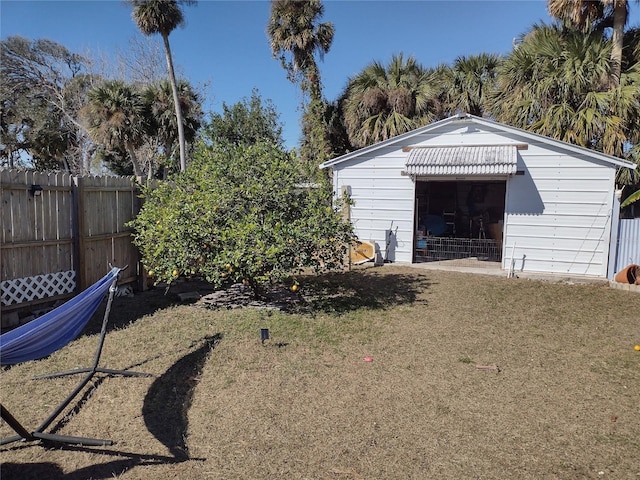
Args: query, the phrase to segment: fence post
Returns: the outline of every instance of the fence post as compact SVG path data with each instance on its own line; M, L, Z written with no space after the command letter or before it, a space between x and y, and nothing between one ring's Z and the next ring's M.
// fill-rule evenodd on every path
M131 181L132 185L133 202L132 207L134 212L133 219L135 219L140 212L144 203L142 192L143 194L142 185L148 187L156 184L148 180L143 183L142 177L136 177L136 179ZM149 277L147 271L142 262L142 254L140 249L136 248L137 252L137 262L136 269L138 273L137 278L138 276L137 286L140 292L149 290Z
M608 262L606 276L610 280L612 280L617 270L619 243L620 215L620 197L617 191L614 188L614 192L612 202L612 210L610 230Z
M350 223L351 219L351 206L350 202L351 198L351 187L347 185L343 185L341 190L341 194L340 201L341 199L342 219ZM352 253L353 245L351 241L347 246L346 254L347 258L348 271L351 271L352 267Z
M76 274L76 287L79 292L86 288L85 283L85 263L84 244L82 232L84 231L84 197L82 177L73 176L72 179L72 196L73 200L72 217L72 228L73 248L74 266Z

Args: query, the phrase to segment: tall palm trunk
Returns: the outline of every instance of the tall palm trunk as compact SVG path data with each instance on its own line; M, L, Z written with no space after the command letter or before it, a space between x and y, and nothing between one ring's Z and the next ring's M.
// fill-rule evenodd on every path
M306 81L308 84L309 92L309 96L310 102L322 100L322 89L320 81L320 76L319 69L317 64L313 58L311 58L309 64L308 70L306 73Z
M611 86L617 88L620 83L623 43L624 29L627 18L627 4L626 0L614 0L613 29L612 40L611 63Z
M167 63L172 89L175 108L177 123L180 154L180 167L181 171L186 171L186 152L184 130L183 119L178 92L171 52L168 36L163 34L162 36L164 43Z
M609 14L607 7L613 7L613 18L612 49L610 57L609 84L611 88L617 88L620 82L623 45L624 28L626 24L629 0L548 0L548 9L551 15L559 19L570 22L582 31L587 31L594 21L599 22L605 19L602 12Z
M142 170L140 166L135 152L135 148L130 142L126 142L125 147L130 157L134 171L134 175L139 181L142 177Z

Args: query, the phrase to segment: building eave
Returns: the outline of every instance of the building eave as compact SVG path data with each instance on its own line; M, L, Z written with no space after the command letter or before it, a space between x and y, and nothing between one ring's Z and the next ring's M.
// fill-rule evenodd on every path
M539 142L574 153L581 155L619 167L635 169L636 165L632 162L586 148L575 145L521 129L469 114L462 114L447 118L377 143L373 145L362 148L325 162L320 165L321 169L333 167L352 159L386 148L395 146L406 147L412 138L432 131L451 124L458 124L462 125L477 124L522 137L534 142Z

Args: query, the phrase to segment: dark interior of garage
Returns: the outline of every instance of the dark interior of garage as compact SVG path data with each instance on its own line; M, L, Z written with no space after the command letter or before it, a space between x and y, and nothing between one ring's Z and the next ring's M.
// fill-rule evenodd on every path
M458 259L467 256L485 260L500 261L502 248L502 228L505 206L506 181L464 181L416 181L416 260L433 260Z

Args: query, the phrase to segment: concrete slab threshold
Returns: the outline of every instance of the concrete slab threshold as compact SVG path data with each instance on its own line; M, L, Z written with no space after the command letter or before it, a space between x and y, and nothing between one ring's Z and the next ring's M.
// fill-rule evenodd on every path
M452 271L464 273L507 277L508 273L507 270L502 269L500 262L491 262L469 259L462 260L451 260L427 262L420 262L409 264L413 267L426 270L433 270ZM561 283L596 283L607 284L614 283L605 278L585 275L557 274L530 272L518 271L517 269L514 273L515 278L520 278L543 281Z

